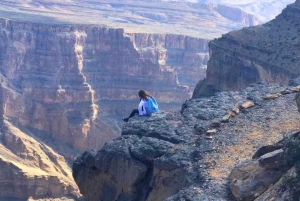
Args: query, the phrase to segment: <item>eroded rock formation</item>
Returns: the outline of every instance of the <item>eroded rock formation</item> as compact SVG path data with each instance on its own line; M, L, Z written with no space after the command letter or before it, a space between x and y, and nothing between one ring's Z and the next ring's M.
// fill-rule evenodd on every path
M163 200L173 201L182 199L191 200L213 200L218 201L233 200L228 185L228 176L233 168L238 164L250 159L259 147L272 144L282 138L282 134L298 128L299 122L298 114L294 100L295 92L300 90L300 87L272 85L268 84L256 84L239 92L221 92L209 98L193 99L185 102L180 113L172 112L163 112L155 114L148 118L137 118L123 127L122 136L108 143L98 152L86 152L73 163L73 176L81 191L87 200L154 200L158 201ZM256 157L263 158L261 162L263 167L259 171L264 175L264 169L276 164L280 157L276 154L266 157L266 153L279 151L281 146L268 147L257 152ZM268 174L269 183L264 183L263 191L267 190L270 182L275 184L283 173L274 168L274 174ZM273 156L275 162L269 162Z
M122 29L113 29L88 25L76 26L55 26L13 21L1 18L0 49L1 115L12 127L21 129L23 133L32 136L33 140L42 141L31 145L39 147L49 146L53 148L53 154L57 154L60 159L51 158L47 163L39 159L43 151L37 150L32 155L29 144L19 150L19 137L14 137L14 143L9 143L8 137L15 134L7 134L4 130L2 136L1 143L3 150L15 158L10 160L3 158L3 169L14 182L13 172L17 172L20 182L4 183L0 187L5 190L7 185L16 190L3 192L0 197L11 197L26 199L30 196L34 198L68 196L78 196L77 189L71 177L66 160L73 160L79 151L101 148L105 142L114 138L119 134L117 129L113 129L112 125L102 119L101 115L115 111L119 114L118 107L131 109L135 103L138 90L144 87L153 91L160 103L180 103L189 97L191 92L188 86L180 85L181 73L185 73L185 68L190 73L200 70L207 60L207 40L198 39L185 36L140 34L125 34ZM27 164L27 160L36 160L29 173L24 170L27 166L20 168L17 163ZM200 78L195 76L188 80L183 80L187 85L194 82ZM20 185L25 191L16 192ZM101 108L101 101L109 103ZM57 161L61 160L58 165L51 160ZM60 179L60 173L66 178ZM32 169L37 168L37 175ZM182 59L175 59L178 55ZM11 167L17 169L12 172ZM23 154L27 157L22 158Z
M208 63L207 74L207 79L203 82L199 82L194 92L193 97L207 96L212 94L217 91L230 90L238 90L247 86L251 83L261 82L262 81L286 84L289 79L299 76L300 71L298 67L300 63L299 54L299 33L300 29L299 27L300 11L299 0L295 3L290 5L275 19L263 25L249 28L244 28L239 31L234 31L224 35L220 38L210 42L210 59Z
M189 65L196 65L186 71L191 72L199 69L207 59L198 55L207 51L206 40L178 36L166 35L159 36L159 40L154 40L155 44L148 44L156 36L148 35L130 35L137 40L140 47L145 46L147 52L138 51L130 37L125 35L122 29L112 29L88 26L52 26L17 22L1 19L2 28L1 37L1 59L2 83L7 86L4 97L4 115L16 123L42 132L54 138L70 144L79 150L101 147L103 143L117 136L99 118L99 100L129 100L135 100L137 91L144 86L151 91L156 91L155 96L162 102L181 102L189 97L190 91L188 86L179 85L177 74L182 74ZM174 60L175 56L183 56L178 60ZM191 83L198 78L194 78L186 82ZM98 130L105 129L106 135ZM196 59L187 60L194 55ZM166 64L173 63L174 67ZM127 106L121 103L123 108ZM178 66L182 67L175 71ZM143 43L144 39L148 43ZM116 106L110 110L115 110ZM152 47L153 51L149 51Z
M5 120L2 125L0 139L0 165L1 169L0 186L0 200L12 200L17 199L26 200L31 197L32 199L68 197L71 199L76 199L80 197L80 194L76 185L71 176L71 171L66 161L63 156L58 154L49 146L24 132Z

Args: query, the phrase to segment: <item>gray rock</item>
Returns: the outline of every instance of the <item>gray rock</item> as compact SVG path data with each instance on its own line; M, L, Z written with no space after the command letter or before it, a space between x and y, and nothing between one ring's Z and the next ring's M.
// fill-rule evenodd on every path
M211 123L211 126L214 127L220 127L220 123L219 119L213 119Z
M264 100L265 94L274 93L283 89L282 85L256 84L239 92L221 92L210 98L204 98L186 101L180 113L172 112L162 112L146 118L134 118L123 126L122 136L108 143L94 156L95 166L87 165L92 163L84 162L85 156L79 157L73 165L73 172L74 178L85 198L92 201L96 200L100 197L104 200L138 200L145 201L180 200L184 199L191 200L211 200L215 201L228 200L235 200L228 195L228 186L227 174L239 161L246 160L245 155L238 155L238 152L227 156L225 150L238 146L240 149L249 148L248 144L254 147L262 147L270 132L267 128L271 120L275 125L285 120L290 120L299 114L295 111L296 105L289 104L293 99L293 94L287 94L273 100ZM245 168L240 166L235 168L230 178L233 194L240 199L253 199L268 190L269 186L277 181L285 171L277 168L264 168L256 161ZM247 113L239 113L226 124L222 124L214 134L208 139L209 135L196 135L211 129L211 122L215 119L220 119L236 105L246 102L249 95L262 103L253 107L247 108ZM266 129L266 133L249 139L248 132L253 132L258 128L262 132ZM275 150L261 148L256 154L256 158ZM229 163L222 163L223 159L219 161L219 156L224 154ZM218 184L210 174L217 170ZM207 120L199 118L199 114L207 114ZM279 142L274 147L282 146L283 142ZM90 156L94 154L84 154ZM282 135L277 137L281 139ZM109 192L106 196L105 192Z
M274 151L282 148L284 146L282 145L268 145L264 146L258 149L254 155L253 155L252 159L257 159L261 156Z
M283 164L283 155L284 151L283 149L279 149L261 156L258 160L259 161L259 165L264 168L270 169L271 168L277 168L281 165Z
M89 168L94 167L95 167L95 159L96 151L92 150L91 151L87 152L89 151L84 152L82 156L83 163Z

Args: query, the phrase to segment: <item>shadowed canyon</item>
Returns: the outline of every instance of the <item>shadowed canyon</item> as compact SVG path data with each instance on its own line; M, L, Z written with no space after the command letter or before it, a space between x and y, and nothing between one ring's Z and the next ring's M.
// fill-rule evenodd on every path
M268 143L276 143L284 132L296 130L299 120L292 98L297 89L295 80L292 86L283 87L279 85L253 84L262 81L285 84L292 78L297 78L298 55L298 41L299 1L290 5L275 19L262 25L268 17L259 14L270 2L258 4L217 1L194 2L142 1L79 1L33 0L19 1L5 0L0 3L0 112L1 116L0 151L0 200L10 201L29 200L144 200L229 200L240 199L238 190L228 195L228 175L237 164L245 161L263 144L267 126L272 134ZM138 104L137 92L144 88L157 98L162 111L149 118L135 118L126 125L119 121ZM268 107L281 111L277 118L259 122ZM251 142L247 151L240 156L233 154L243 142ZM198 98L219 92L244 89L240 92L223 92L209 98ZM236 118L226 113L233 108L240 111ZM290 2L279 1L275 5L282 10ZM276 92L282 95L272 99L263 97ZM249 109L244 104L251 100L254 106ZM278 130L270 125L282 124ZM227 138L229 132L234 144ZM281 104L288 104L286 108L280 108ZM221 124L218 119L226 118ZM203 134L210 130L213 134ZM226 149L225 153L221 154L221 149ZM71 168L74 161L73 174Z

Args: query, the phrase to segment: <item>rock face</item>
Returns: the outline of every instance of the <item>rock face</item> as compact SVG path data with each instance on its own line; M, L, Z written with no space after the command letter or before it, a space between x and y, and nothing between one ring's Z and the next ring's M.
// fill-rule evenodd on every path
M126 34L129 35L134 45L140 54L143 59L152 61L155 64L159 65L162 73L167 72L172 72L178 79L178 83L189 86L192 90L193 89L198 80L205 78L206 69L205 67L207 63L208 59L208 40L179 35L174 35L168 34L164 35L160 34Z
M300 61L298 57L299 53L299 27L300 11L299 0L295 3L290 5L275 19L263 25L249 28L244 28L239 31L234 31L224 35L221 38L211 41L209 45L210 49L210 59L208 63L207 74L207 79L203 82L199 82L193 94L194 98L210 95L217 91L230 90L238 90L247 86L251 83L254 83L262 81L286 84L290 79L298 76L300 72L298 67Z
M280 168L280 165L284 164L282 155L279 155L278 152L283 153L283 150L276 150L275 153L271 152L264 155L258 160L247 162L237 167L235 167L229 176L230 183L230 187L233 194L238 200L242 200L244 201L249 200L254 200L264 193L271 185L275 183L286 173L287 169L285 168ZM281 156L281 159L279 160L274 159L274 157L278 157ZM268 156L272 155L273 157Z
M2 84L7 86L4 92L4 116L16 123L39 131L59 140L72 145L79 150L101 147L103 143L117 136L99 117L99 100L105 101L122 100L136 100L136 94L139 89L146 87L151 91L157 91L154 94L161 103L173 102L178 103L190 97L189 87L180 85L179 81L186 70L191 74L195 74L207 60L205 53L207 49L207 41L183 36L161 35L134 35L126 36L122 29L112 29L88 26L52 26L17 22L1 19L1 60ZM182 81L189 84L200 78L195 76L189 80ZM182 60L176 60L176 56L181 56ZM140 49L135 48L135 40ZM126 107L122 101L120 107ZM105 133L99 130L105 129Z
M6 144L10 141L6 138L14 133L7 135L3 130L1 145L6 155L13 156L13 160L3 158L2 169L6 174L0 177L4 181L9 178L16 179L21 182L4 182L0 187L3 191L0 197L12 197L22 199L26 199L31 196L35 198L56 197L67 196L78 197L77 188L70 176L70 172L66 160L73 160L75 155L80 151L101 148L105 142L114 138L119 134L117 129L113 129L111 125L102 119L101 115L114 113L119 114L126 108L132 109L135 104L138 90L144 87L153 91L160 103L181 103L190 96L191 92L188 86L183 86L179 81L189 85L199 79L198 75L186 80L181 79L181 74L186 72L195 75L207 61L207 40L193 38L185 36L140 34L127 34L121 29L112 29L101 27L85 25L79 26L56 26L12 21L1 18L0 48L1 116L7 122L1 126L8 124L14 128L22 129L23 135L30 135L35 140L43 142L31 144L35 147L53 146L53 152L44 154L50 159L46 162L39 161L37 153L43 153L40 149L27 153L29 145L19 151L19 137L14 137L14 143ZM20 156L22 152L31 156L23 158ZM9 191L7 185L16 190ZM25 166L19 167L19 163L25 163ZM21 177L16 178L15 171ZM18 191L21 186L24 191ZM32 167L31 160L35 161ZM54 158L55 153L59 159ZM28 165L30 170L26 171Z
M288 133L288 137L272 145L264 146L259 149L255 154L252 160L246 161L234 168L229 175L230 187L233 194L238 201L249 201L256 200L254 201L274 200L278 201L285 200L296 200L296 195L292 195L295 189L296 188L289 184L295 176L297 174L293 165L296 165L289 162L286 157L289 157L287 153L291 147L288 146L288 141L299 139L299 131Z
M7 0L1 3L0 14L0 79L1 87L0 108L1 112L0 159L0 199L34 199L70 197L72 201L80 196L67 164L81 151L101 148L103 144L119 135L120 131L118 125L102 117L116 115L120 117L136 106L137 92L143 87L155 96L162 107L166 105L177 106L191 96L191 90L197 81L205 77L205 69L208 58L208 41L213 37L240 27L257 23L256 18L251 15L245 15L234 9L238 14L237 18L230 16L223 16L216 6L200 5L196 6L184 3L158 6L156 2L132 1L123 2L119 1L80 1L74 0L61 2L55 1L24 2ZM178 180L176 190L158 190L160 198L169 196L181 188L182 184ZM186 173L176 168L172 173L182 175ZM141 196L148 196L147 188L143 187ZM195 26L190 25L191 21L196 22ZM112 16L121 14L114 17L108 17L107 12ZM87 154L85 162L91 158ZM143 172L136 177L144 177ZM104 25L115 27L124 28L109 28ZM196 11L199 15L190 15ZM147 181L138 181L147 185ZM128 7L133 10L128 14ZM162 8L166 15L160 13ZM157 199L153 193L152 200ZM142 189L131 187L138 191ZM162 151L153 155L160 155ZM170 19L172 23L166 24ZM170 30L175 33L170 35ZM138 163L133 166L142 165Z
M39 141L28 135L5 120L2 124L0 139L0 166L1 170L0 177L0 200L6 200L17 199L26 200L30 197L34 199L67 197L72 200L80 197L76 184L71 178L71 171L63 156L58 154L49 146Z
M294 100L295 92L300 89L292 86L287 87L265 84L257 84L238 92L221 92L209 98L194 99L187 101L183 104L181 112L165 112L157 113L148 118L135 118L123 127L122 135L114 140L105 144L104 148L96 152L86 152L73 163L73 176L81 192L87 200L154 200L158 201L165 200L171 201L180 200L212 200L217 201L234 200L228 190L228 176L233 168L238 164L249 160L253 155L260 160L255 165L260 168L257 172L265 176L266 170L273 170L273 174L268 174L269 183L263 183L263 188L257 187L261 193L268 189L270 183L278 181L284 172L277 169L281 157L280 144L263 148L255 154L258 147L265 145L270 145L282 138L282 134L296 129L299 122L298 114ZM228 122L221 122L222 118L229 114ZM276 98L269 98L271 94L281 94ZM214 126L219 119L218 127ZM251 108L248 102L252 102Z

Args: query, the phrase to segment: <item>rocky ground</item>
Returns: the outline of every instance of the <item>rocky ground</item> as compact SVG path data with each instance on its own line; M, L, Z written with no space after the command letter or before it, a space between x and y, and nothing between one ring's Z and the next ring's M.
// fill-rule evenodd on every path
M129 201L134 199L147 200L166 200L170 201L181 200L235 200L230 192L228 176L233 168L246 160L250 160L259 147L266 145L270 145L283 138L283 136L299 129L300 118L294 98L297 87L265 84L254 84L240 92L223 92L209 98L188 100L183 104L181 113L163 112L158 113L146 119L138 117L132 120L123 127L122 136L106 144L102 150L95 152L87 152L76 161L73 166L73 175L83 195L89 200L117 200L121 197L127 197ZM111 195L103 194L104 190L110 190ZM96 184L97 188L90 188Z

